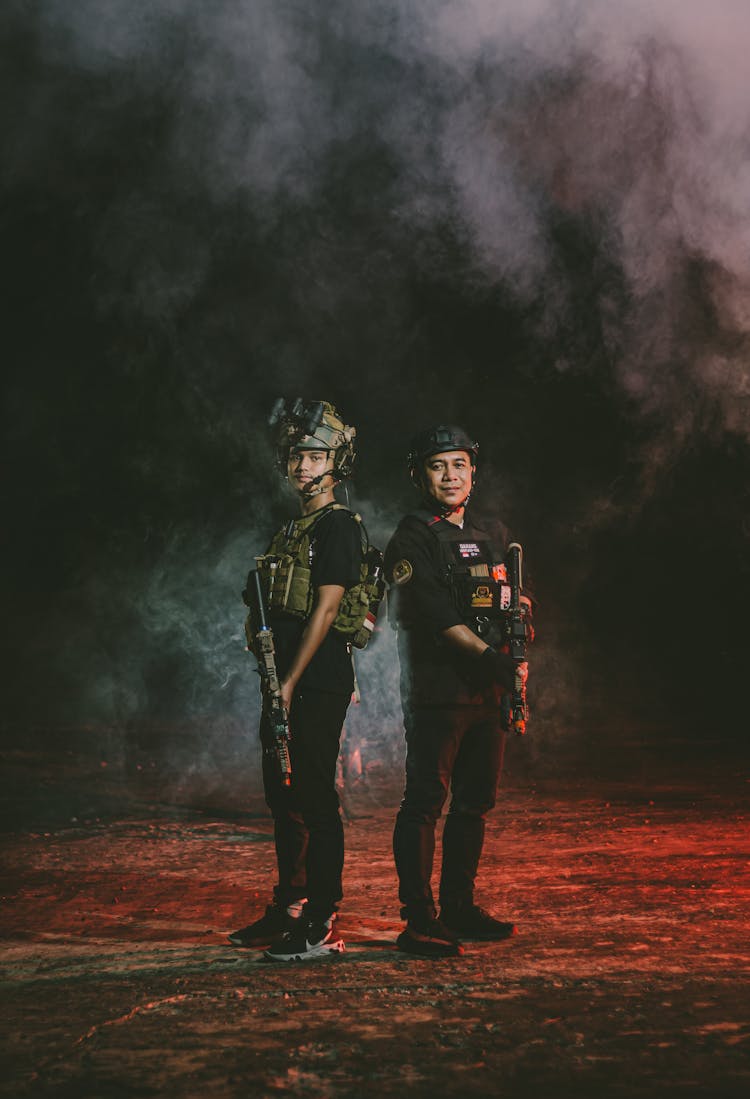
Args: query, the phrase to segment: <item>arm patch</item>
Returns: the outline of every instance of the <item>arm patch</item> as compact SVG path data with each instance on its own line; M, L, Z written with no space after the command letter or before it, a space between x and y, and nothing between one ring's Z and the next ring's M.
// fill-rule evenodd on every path
M394 566L392 570L392 582L396 585L403 585L407 583L412 579L413 573L413 568L410 562L405 558L398 561Z

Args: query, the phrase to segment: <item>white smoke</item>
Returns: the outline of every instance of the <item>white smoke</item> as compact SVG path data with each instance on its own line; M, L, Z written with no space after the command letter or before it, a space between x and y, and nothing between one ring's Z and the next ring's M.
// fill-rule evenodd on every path
M459 242L469 256L465 278L522 303L559 371L595 369L567 350L581 317L571 305L575 287L554 243L554 222L567 218L590 228L616 280L591 272L590 302L624 404L650 425L641 450L643 496L694 435L708 429L750 437L750 156L750 6L743 0L525 0L327 0L254 0L253 4L195 0L78 0L38 0L27 15L53 75L33 90L7 158L9 175L34 175L58 126L72 126L72 143L86 152L131 103L136 117L157 96L165 124L146 135L154 164L136 191L115 198L102 209L95 249L102 312L123 309L168 323L199 293L216 248L209 215L201 226L175 211L179 202L250 211L260 240L299 215L309 226L283 285L292 311L305 312L304 332L332 329L353 316L359 343L369 314L377 315L384 348L407 342L418 325L401 295L396 243L411 240L417 261L436 274L447 260L443 237ZM136 592L142 627L150 638L175 651L200 653L203 674L218 685L235 675L225 647L237 639L233 600L244 570L241 532L231 533L223 546L188 544L182 531ZM335 204L326 191L344 159L359 147L387 153L390 173L378 226L361 239L340 239ZM68 69L107 83L102 107L74 125L65 115L58 91ZM280 385L290 385L305 370L303 351L274 346ZM114 669L109 683L135 709L144 689L137 669L127 690ZM196 390L211 390L214 362L188 358ZM264 336L267 322L260 308L238 298ZM600 517L608 501L586 500L581 509ZM404 384L384 363L383 388ZM356 201L345 181L335 192ZM201 705L199 684L190 706Z
M624 273L631 301L613 336L623 391L650 410L675 400L674 367L724 410L727 429L747 431L747 360L696 345L686 348L683 309L685 264L695 258L707 268L703 291L724 327L742 337L750 324L749 114L750 76L745 47L750 37L750 8L741 0L664 0L656 6L645 1L561 0L425 0L315 5L269 0L246 5L170 0L147 4L46 1L38 5L42 37L50 56L72 66L110 74L122 84L122 97L151 89L175 97L170 130L163 135L173 173L225 203L236 190L248 193L271 227L283 202L313 203L328 156L368 136L386 141L398 163L396 202L383 216L427 232L446 225L473 250L476 273L529 301L543 294L550 331L566 325L567 291L550 251L546 221L551 207L597 218L613 258ZM196 290L206 261L202 241L183 243L166 267L171 287L163 308ZM140 217L132 206L109 212L101 253L111 252L112 234L131 232ZM142 274L142 308L160 309L159 274L150 258ZM162 209L159 204L141 220L152 225ZM607 311L606 294L595 307Z

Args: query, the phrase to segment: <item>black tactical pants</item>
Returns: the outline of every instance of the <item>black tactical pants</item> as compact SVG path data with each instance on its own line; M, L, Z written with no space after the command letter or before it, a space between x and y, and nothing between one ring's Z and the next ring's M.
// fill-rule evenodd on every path
M342 874L344 855L344 835L335 783L340 734L351 696L305 689L294 696L290 715L292 782L287 789L281 784L278 764L273 755L263 751L263 776L266 801L274 819L274 835L279 877L273 894L281 906L307 896L306 915L315 920L326 919L335 909L342 896ZM267 721L263 715L260 727L261 742L264 747L273 743Z
M418 921L433 918L436 913L431 884L435 845L435 829L450 788L452 797L442 837L442 862L439 897L441 907L473 902L474 884L484 840L486 814L494 806L502 763L505 736L496 710L483 707L456 706L452 707L414 707L405 713L407 755L405 792L397 817L393 840L403 918Z

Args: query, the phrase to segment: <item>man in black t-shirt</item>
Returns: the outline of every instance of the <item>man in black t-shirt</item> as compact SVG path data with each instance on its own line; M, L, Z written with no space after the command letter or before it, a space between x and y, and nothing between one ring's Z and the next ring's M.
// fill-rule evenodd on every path
M360 525L352 513L335 502L334 486L350 473L354 457L354 429L345 425L335 408L326 402L305 406L299 401L290 412L284 407L279 417L279 462L299 499L301 515L276 534L266 555L258 559L274 641L281 696L290 724L291 786L284 785L273 750L273 737L267 713L261 715L264 791L273 818L278 877L272 902L262 917L228 937L237 946L267 946L266 957L280 961L303 960L342 951L344 944L334 933L337 906L342 896L344 838L335 778L341 730L353 689L353 669L349 643L335 627L343 595L359 581L362 552ZM277 580L283 569L286 581Z
M407 751L405 792L397 818L393 840L402 916L408 923L396 942L400 950L430 958L461 954L460 937L498 941L515 933L514 924L496 919L474 902L474 885L483 844L486 813L494 806L502 762L505 732L500 703L503 693L526 682L526 662L516 664L504 650L504 558L508 543L505 527L488 524L469 505L479 448L461 428L441 425L421 433L413 441L409 457L410 474L422 495L422 507L402 519L385 552L385 574L391 584L390 609L397 630ZM450 788L452 798L443 833L438 915L431 888L436 826Z

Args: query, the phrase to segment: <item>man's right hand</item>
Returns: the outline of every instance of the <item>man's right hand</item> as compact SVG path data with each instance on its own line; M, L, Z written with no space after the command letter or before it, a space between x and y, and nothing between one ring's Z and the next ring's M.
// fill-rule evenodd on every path
M509 691L522 689L525 685L528 677L528 663L524 661L517 664L509 654L496 651L489 646L479 659L485 673L487 683L495 683Z
M496 683L507 690L513 690L516 664L509 654L497 651L491 647L487 647L480 657L479 664L483 672L483 678L487 684Z

